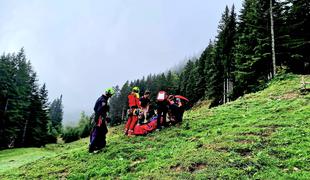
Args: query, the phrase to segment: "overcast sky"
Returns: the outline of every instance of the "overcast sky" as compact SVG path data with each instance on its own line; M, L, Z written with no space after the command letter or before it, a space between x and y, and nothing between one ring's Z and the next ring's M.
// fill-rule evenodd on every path
M91 112L96 99L102 94L105 88L116 85L121 85L127 80L133 80L149 74L162 72L174 66L187 57L199 55L208 44L209 40L216 36L218 23L227 4L230 8L234 2L237 12L241 7L241 0L117 0L26 0L22 1L12 0L0 0L0 53L16 52L23 46L27 56L38 75L41 84L46 83L51 101L63 94L65 121L76 121L81 111Z

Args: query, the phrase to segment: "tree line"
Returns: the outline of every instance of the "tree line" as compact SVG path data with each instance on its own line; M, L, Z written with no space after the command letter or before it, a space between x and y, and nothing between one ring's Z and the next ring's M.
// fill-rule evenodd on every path
M154 103L154 98L159 90L164 90L171 94L182 94L191 100L190 107L199 101L206 100L212 101L211 106L216 106L233 100L247 93L254 92L265 87L267 82L276 75L274 70L275 68L277 73L289 72L303 74L309 74L310 64L310 3L306 0L284 0L278 1L272 0L268 1L262 0L244 0L238 17L234 7L226 7L218 26L218 33L215 40L211 40L200 56L189 59L184 68L180 71L171 71L155 75L151 75L129 82L128 80L122 87L116 86L116 95L111 98L110 103L111 108L110 115L114 124L118 124L125 120L127 107L127 97L132 87L137 86L142 90L141 95L146 89L151 91L153 96L152 100ZM275 46L271 47L273 41Z
M62 128L61 124L62 118L62 97L56 99L50 104L48 101L48 93L45 83L41 87L38 82L37 75L34 71L29 60L26 59L26 57L23 47L18 53L8 54L3 54L0 58L0 149L10 147L43 146L48 143L55 143L57 137L60 133Z

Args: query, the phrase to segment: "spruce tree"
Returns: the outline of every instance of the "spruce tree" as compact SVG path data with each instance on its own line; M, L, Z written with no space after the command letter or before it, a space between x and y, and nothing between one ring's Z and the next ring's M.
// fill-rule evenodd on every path
M51 119L51 123L52 129L56 129L54 130L58 133L56 134L60 134L62 130L63 111L62 99L62 95L61 94L60 98L56 98L51 104L49 108L49 118Z
M246 0L243 5L240 16L240 20L238 28L238 36L234 52L235 70L234 74L236 79L234 90L234 96L237 97L247 93L255 91L261 88L268 81L268 77L272 70L271 47L270 32L268 29L269 20L268 15L269 6L268 2L264 1Z
M310 4L308 0L286 0L290 5L288 12L288 29L290 37L288 43L290 60L289 65L292 71L296 73L310 73L310 51L309 53L310 45Z

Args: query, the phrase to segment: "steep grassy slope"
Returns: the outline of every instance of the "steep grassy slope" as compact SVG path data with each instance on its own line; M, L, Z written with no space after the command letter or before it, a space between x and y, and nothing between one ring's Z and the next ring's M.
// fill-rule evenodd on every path
M310 94L304 95L299 94L300 76L292 75L285 75L273 80L269 87L263 91L245 96L235 101L219 107L211 109L203 107L187 112L182 126L167 128L160 132L155 132L144 137L127 138L122 135L122 127L110 129L107 148L99 154L87 154L87 139L59 147L57 155L41 159L17 168L12 168L0 174L0 179L14 179L31 178L53 179L58 178L81 179L106 177L112 179L202 179L211 178L234 179L238 178L245 179L249 178L270 179L277 178L290 179L308 179L310 175ZM0 162L3 157L5 153L0 152ZM306 76L307 80L310 81L310 76Z

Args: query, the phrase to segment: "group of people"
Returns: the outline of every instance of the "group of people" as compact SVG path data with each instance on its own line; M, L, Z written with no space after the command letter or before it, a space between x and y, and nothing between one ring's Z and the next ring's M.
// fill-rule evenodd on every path
M150 98L151 92L147 90L144 92L142 97L140 97L140 91L139 87L133 87L132 90L128 96L128 104L129 108L127 111L128 119L125 125L124 134L130 137L131 136L135 135L134 130L137 125L146 124L152 120L156 119L156 130L158 131L162 130L162 128L182 122L183 115L184 111L184 103L181 99L182 96L169 95L164 91L158 91L156 98L156 104L155 108L151 108L151 100ZM90 153L101 149L105 147L106 143L106 135L108 131L107 124L107 114L109 110L108 101L109 98L112 97L115 92L113 88L108 88L103 95L99 97L94 106L95 115L93 119L94 124L91 132L90 139L89 151ZM184 99L188 101L185 97Z

